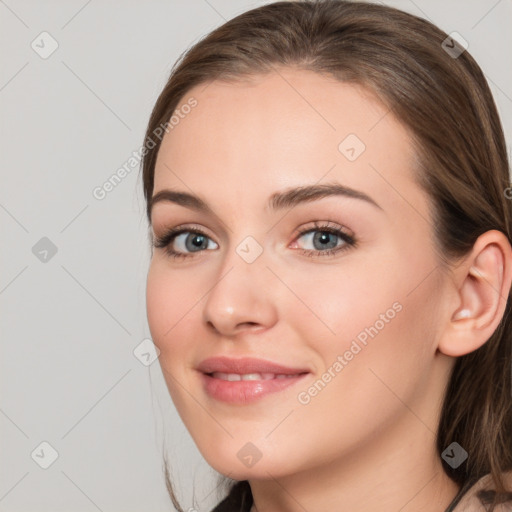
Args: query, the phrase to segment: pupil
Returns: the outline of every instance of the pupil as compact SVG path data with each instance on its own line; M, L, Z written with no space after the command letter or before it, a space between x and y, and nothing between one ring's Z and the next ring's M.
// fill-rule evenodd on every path
M331 246L328 248L334 248L336 245L336 241L334 240L336 236L331 233L327 232L321 232L320 231L319 236L315 236L316 240L321 242L323 248L327 247L327 245L330 241L330 237L333 237L333 241L331 241Z
M206 238L202 235L197 234L192 237L187 239L187 241L191 241L193 248L200 248L204 245L205 239Z

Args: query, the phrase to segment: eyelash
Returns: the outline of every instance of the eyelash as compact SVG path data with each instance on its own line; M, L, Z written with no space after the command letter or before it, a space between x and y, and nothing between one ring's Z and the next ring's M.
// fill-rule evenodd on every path
M354 236L349 235L340 229L332 226L327 223L320 223L314 222L314 228L306 228L299 230L296 238L299 238L306 234L317 231L336 235L344 241L344 244L335 248L323 251L300 249L296 249L307 257L322 256L330 256L339 253L357 245L357 241ZM167 231L160 237L156 237L153 244L155 248L164 248L167 255L173 259L193 257L191 253L184 253L176 251L171 248L172 243L176 237L183 233L197 234L202 235L207 238L211 238L206 233L199 228L172 228Z

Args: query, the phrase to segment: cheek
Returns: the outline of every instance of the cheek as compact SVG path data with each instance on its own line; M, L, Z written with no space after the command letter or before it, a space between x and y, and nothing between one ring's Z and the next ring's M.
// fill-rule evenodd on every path
M404 403L414 403L416 396L421 394L426 384L429 363L426 355L428 344L418 330L427 328L427 320L422 320L424 325L418 326L418 313L423 298L405 294L396 287L384 286L382 293L365 294L357 293L355 289L346 288L347 293L353 291L354 295L346 295L338 291L330 297L318 295L318 306L331 300L336 306L319 309L319 315L335 332L334 336L317 319L315 323L316 337L308 318L300 325L299 329L309 329L309 343L320 356L323 367L317 369L315 379L298 391L296 420L305 426L308 432L322 432L322 439L317 440L317 447L324 446L314 457L328 457L328 453L356 446L362 440L369 438L407 412Z
M153 341L162 351L162 342L165 331L172 325L167 317L166 313L172 305L168 303L172 301L171 297L165 291L168 284L163 273L159 271L157 265L152 263L148 273L146 285L146 307L148 323L152 336Z
M194 306L201 295L199 291L194 289L194 281L180 277L179 273L171 273L162 263L153 261L148 272L146 287L146 306L148 323L153 341L160 350L163 356L170 351L180 350L180 340L187 339L184 335L190 323L195 310Z
M387 384L402 396L414 388L410 384L418 383L429 370L429 358L433 356L436 301L431 299L436 295L436 280L426 281L411 293L419 268L408 268L405 261L400 261L395 257L386 272L368 265L357 269L347 266L342 270L333 268L333 272L310 272L306 277L292 281L291 274L287 283L292 284L295 294L303 300L304 304L296 300L287 302L289 310L281 312L284 317L293 319L293 324L303 340L319 356L316 370L319 376L329 371L327 376L329 392L322 391L323 398L315 402L336 400L348 393L344 400L347 405L355 398L352 405L356 410L362 401L376 399L374 406L378 408ZM358 394L353 395L354 383L357 383ZM427 262L423 262L426 269L431 270Z
M146 289L146 301L147 319L153 342L160 349L159 362L170 396L182 419L186 419L189 405L183 392L183 387L191 390L190 375L187 371L187 361L191 360L190 354L193 347L190 341L194 327L197 322L193 317L197 312L194 306L201 295L194 293L194 281L190 279L185 279L177 273L170 272L164 263L153 260L147 276Z
M282 277L296 297L291 297L289 291L287 299L281 302L288 310L281 310L281 316L286 319L292 319L302 340L327 353L334 352L341 353L349 347L351 340L360 334L363 339L365 330L379 320L379 315L391 309L388 316L394 316L393 304L397 299L397 294L393 292L394 283L386 281L381 275L379 279L366 270L363 265L348 264L338 268L334 266L330 268L322 267L300 271L291 269Z

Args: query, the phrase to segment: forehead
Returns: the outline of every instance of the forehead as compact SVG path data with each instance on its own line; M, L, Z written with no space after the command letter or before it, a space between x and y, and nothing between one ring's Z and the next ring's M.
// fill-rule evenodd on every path
M419 192L412 180L413 151L408 131L376 97L365 88L308 71L286 68L272 73L234 82L215 81L198 85L185 94L175 112L180 113L179 120L164 138L156 161L154 194L164 188L192 188L195 193L206 198L214 190L218 200L247 205L255 198L261 203L274 191L283 188L321 182L325 179L363 190L367 194L379 197L385 194L396 204L399 189L413 201ZM192 109L181 109L192 97L197 103Z

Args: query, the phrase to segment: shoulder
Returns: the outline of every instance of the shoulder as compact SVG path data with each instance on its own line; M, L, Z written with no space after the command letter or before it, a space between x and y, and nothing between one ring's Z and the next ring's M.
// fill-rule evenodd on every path
M495 491L495 484L490 474L487 474L479 479L473 486L469 488L460 501L454 509L453 512L485 512L487 509L479 495L480 491ZM504 503L499 504L494 508L494 512L512 512L512 494L511 492L511 499ZM502 473L503 482L507 491L512 491L512 471Z

